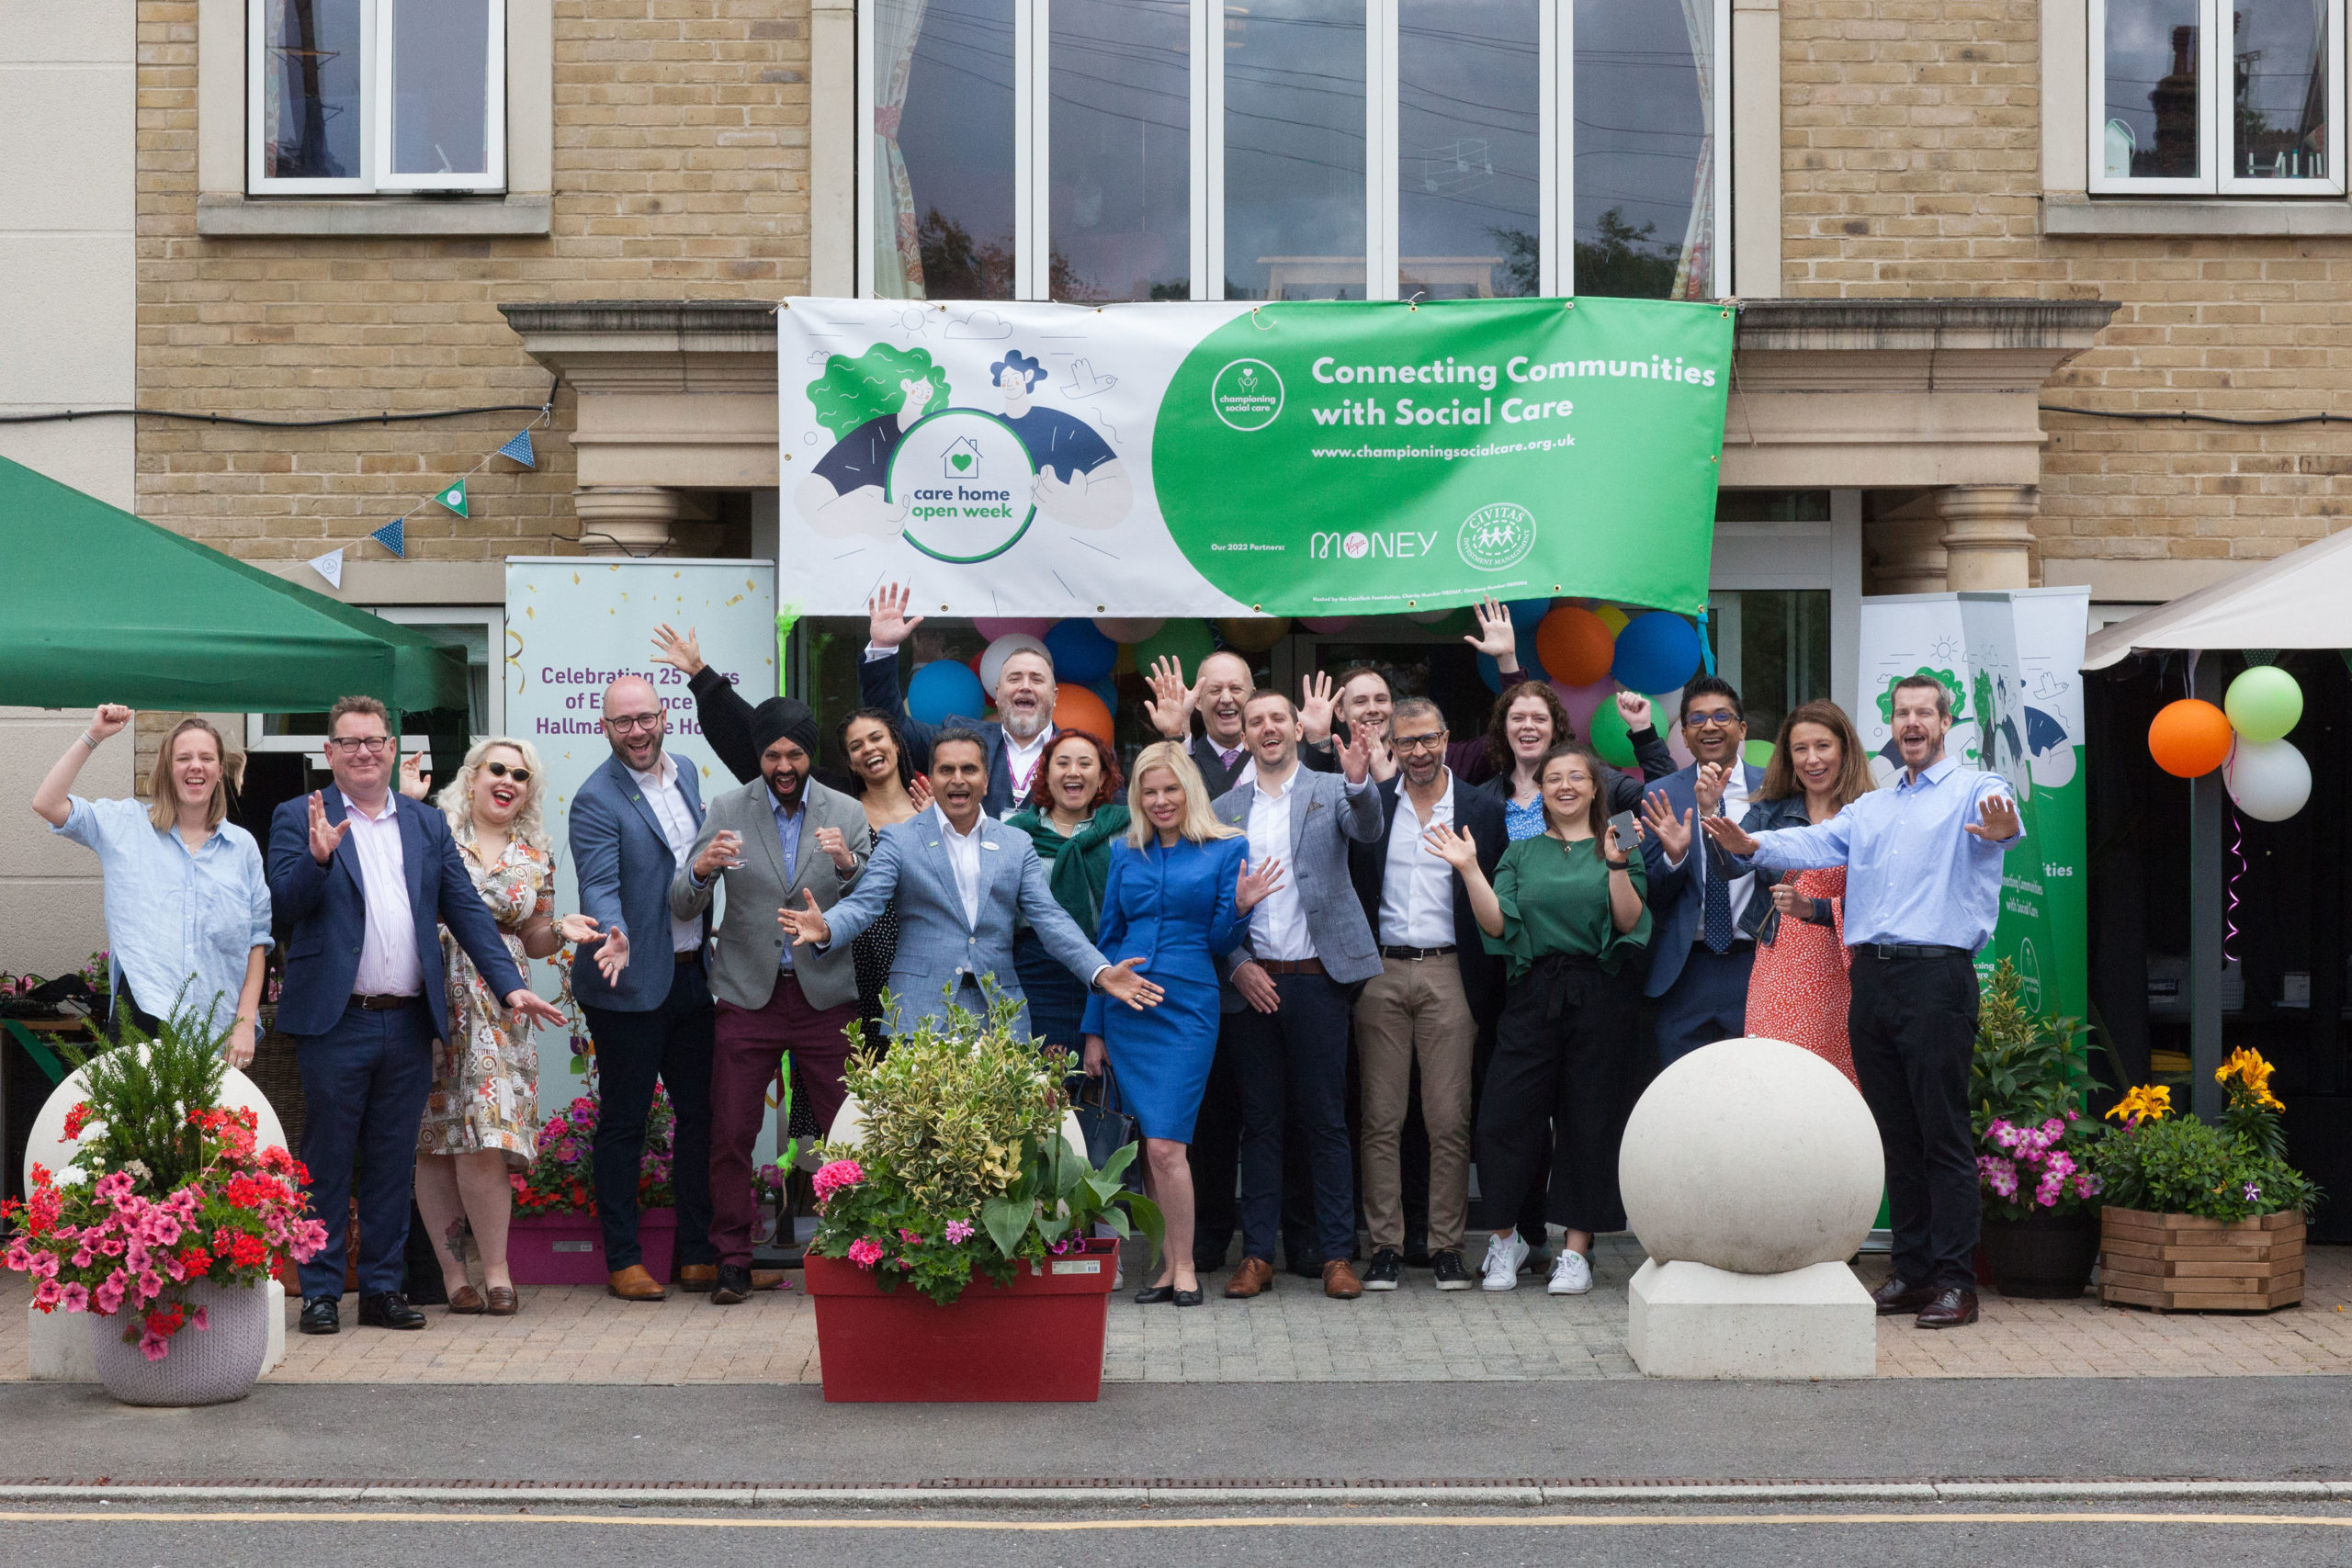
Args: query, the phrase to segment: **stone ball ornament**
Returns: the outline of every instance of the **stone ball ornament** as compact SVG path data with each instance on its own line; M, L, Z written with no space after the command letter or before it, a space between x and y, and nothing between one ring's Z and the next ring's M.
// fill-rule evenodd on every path
M75 1069L56 1086L36 1118L28 1138L23 1168L25 1186L29 1190L33 1165L45 1166L54 1176L62 1174L80 1145L64 1137L66 1118L73 1107L88 1098L85 1069ZM253 1109L256 1117L255 1140L260 1146L287 1145L282 1122L257 1085L243 1072L232 1067L224 1069L218 1104L231 1110Z
M1880 1206L1884 1171L1881 1141L1867 1106L1851 1083L1829 1063L1802 1047L1765 1038L1739 1038L1701 1048L1664 1069L1641 1097L1624 1130L1620 1162L1621 1194L1631 1229L1659 1265L1684 1260L1741 1274L1777 1274L1852 1257L1867 1235Z

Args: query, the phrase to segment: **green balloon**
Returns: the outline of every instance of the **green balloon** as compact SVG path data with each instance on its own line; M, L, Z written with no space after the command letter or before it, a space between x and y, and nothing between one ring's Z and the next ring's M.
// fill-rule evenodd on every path
M1761 739L1751 739L1744 745L1742 755L1747 763L1760 768L1769 766L1775 747L1772 741Z
M1197 679L1199 662L1215 650L1215 641L1206 622L1194 618L1171 618L1158 633L1133 647L1136 669L1148 673L1156 660L1163 657L1176 660L1187 682Z
M1589 728L1589 742L1602 761L1617 768L1630 768L1635 765L1636 758L1623 715L1614 700L1604 698L1594 711Z
M2231 724L2240 736L2251 741L2264 742L2280 739L2295 728L2302 714L2304 702L2298 682L2289 673L2275 664L2249 667L2233 680L2225 694L2224 708Z

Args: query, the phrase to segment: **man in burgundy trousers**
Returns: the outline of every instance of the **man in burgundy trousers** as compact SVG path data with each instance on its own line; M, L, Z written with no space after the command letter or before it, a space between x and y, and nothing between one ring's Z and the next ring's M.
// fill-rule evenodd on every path
M698 917L722 878L727 893L710 973L718 1010L711 1083L711 1241L718 1258L709 1288L717 1304L741 1303L753 1289L775 1289L783 1275L750 1269L754 1204L752 1151L781 1061L790 1052L820 1124L829 1129L842 1102L849 1043L843 1030L855 1020L856 984L849 945L824 953L789 946L777 915L784 907L831 908L854 883L867 863L871 837L862 805L810 778L819 733L812 710L796 699L777 697L752 710L752 736L761 777L712 800L693 855L671 886L671 908L682 920ZM691 1291L700 1282L685 1269L681 1280Z

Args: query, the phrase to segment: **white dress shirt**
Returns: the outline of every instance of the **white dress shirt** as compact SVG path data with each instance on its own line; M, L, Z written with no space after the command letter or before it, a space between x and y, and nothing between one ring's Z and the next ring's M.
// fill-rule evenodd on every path
M1288 866L1293 849L1292 802L1304 770L1296 765L1279 790L1269 786L1252 764L1248 780L1254 789L1247 826L1251 867L1261 866L1272 856L1286 863L1283 883L1252 910L1250 945L1255 957L1290 963L1317 956L1295 873Z
M397 817L398 800L389 793L379 814L370 818L347 795L342 795L350 839L360 868L366 919L361 953L354 983L355 995L416 996L422 993L422 977L413 908L406 883L403 849Z
M1456 945L1451 863L1428 850L1421 837L1430 827L1453 828L1455 780L1448 769L1443 792L1427 820L1419 818L1408 789L1401 787L1384 866L1377 939L1383 945L1427 948Z
M1057 731L1049 722L1032 741L1024 745L1015 739L1009 728L1003 731L1004 752L1014 801L1018 804L1027 801L1035 773L1045 749Z
M1725 776L1721 806L1722 816L1731 824L1739 825L1749 805L1745 763L1735 762ZM1734 931L1737 932L1740 918L1755 888L1754 874L1743 874L1728 879L1729 908ZM1699 930L1694 934L1694 945L1704 945L1705 938L1702 918ZM1692 824L1694 837L1703 836L1704 831L1694 814ZM1715 852L1716 865L1720 868L1722 852ZM1668 866L1679 866L1681 862L1669 860Z
M656 766L647 773L628 770L661 826L678 867L690 867L698 829L693 813L678 783L678 763L665 750L658 755ZM702 944L701 919L681 920L673 915L671 921L673 952L683 953L698 952Z
M941 831L968 927L977 930L980 910L981 888L981 832L987 819L985 812L976 818L970 834L959 834L953 827L943 807L934 803L933 809Z

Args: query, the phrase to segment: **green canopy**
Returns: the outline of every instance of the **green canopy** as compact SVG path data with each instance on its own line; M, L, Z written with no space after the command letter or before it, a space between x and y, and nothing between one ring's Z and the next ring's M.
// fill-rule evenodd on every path
M274 712L322 711L342 694L373 694L396 713L466 708L469 682L463 651L272 575L0 457L0 704L45 707L85 706L108 702L157 709Z

